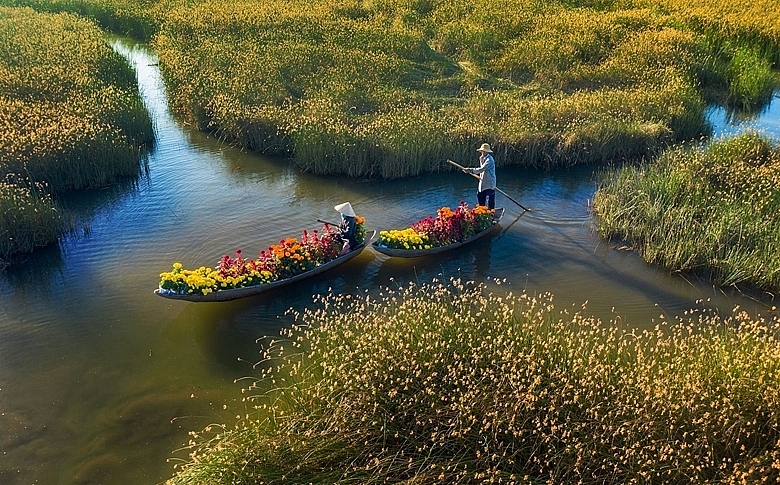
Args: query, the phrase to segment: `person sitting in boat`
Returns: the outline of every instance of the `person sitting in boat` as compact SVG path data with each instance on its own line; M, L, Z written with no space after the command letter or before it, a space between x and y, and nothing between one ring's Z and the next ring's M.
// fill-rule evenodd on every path
M475 168L465 168L464 173L479 174L479 181L477 197L478 201L478 205L486 206L490 209L495 209L495 195L496 183L495 162L491 153L493 153L488 143L483 143L477 151L481 153L479 160L480 166Z
M340 256L348 252L358 246L356 239L356 215L350 203L346 202L333 207L333 208L341 214L341 221L339 225L339 230L343 243L342 251L339 254Z

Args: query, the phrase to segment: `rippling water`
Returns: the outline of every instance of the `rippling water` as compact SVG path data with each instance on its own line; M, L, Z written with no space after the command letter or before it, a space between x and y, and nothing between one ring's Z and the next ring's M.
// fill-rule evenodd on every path
M135 182L73 196L65 202L78 219L78 230L55 247L36 253L27 263L0 276L0 484L154 484L172 476L171 452L187 441L187 432L214 422L230 423L241 411L239 385L232 380L251 374L251 363L258 359L257 337L275 334L289 322L285 310L310 305L313 293L375 290L380 287L454 277L482 281L505 280L496 290L552 292L560 306L587 304L588 312L606 319L618 317L629 325L649 326L662 315L675 316L690 308L717 308L728 312L737 304L752 312L764 312L770 303L766 295L745 296L724 291L647 266L633 253L615 249L592 233L588 204L595 188L594 168L584 167L552 173L505 168L499 170L499 186L532 211L524 214L499 194L496 202L508 209L499 231L479 243L438 257L398 260L367 250L353 261L328 273L275 292L233 302L196 305L154 297L159 273L178 260L188 267L215 264L222 255L241 247L245 255L254 255L279 239L318 227L317 219L337 220L333 205L349 200L371 229L399 228L462 200L474 204L476 183L461 173L438 173L400 181L356 181L338 177L319 177L290 170L285 162L249 154L186 127L172 117L154 57L142 47L117 40L114 46L136 66L143 95L156 124L158 142L148 161L148 173ZM777 98L760 122L778 134Z

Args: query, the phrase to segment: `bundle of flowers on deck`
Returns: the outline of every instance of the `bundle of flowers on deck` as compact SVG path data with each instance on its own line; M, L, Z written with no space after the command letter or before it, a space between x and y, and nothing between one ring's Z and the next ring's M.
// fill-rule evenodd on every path
M339 233L326 224L322 233L316 230L309 232L304 230L301 239L287 238L261 252L257 259L247 259L242 256L242 251L238 248L235 259L225 254L215 268L203 267L192 270L184 269L181 263L174 263L171 271L160 274L160 291L171 294L198 294L207 295L216 291L238 288L270 283L297 275L326 263L338 257L343 244ZM365 236L364 218L356 216L357 239L361 242Z
M408 228L401 230L388 230L380 232L377 244L380 246L395 249L406 249L415 250L426 249L461 242L469 237L486 229L491 226L495 211L484 206L469 207L465 202L461 201L459 205L453 210L448 207L443 207L437 211L436 217L430 216L415 223Z

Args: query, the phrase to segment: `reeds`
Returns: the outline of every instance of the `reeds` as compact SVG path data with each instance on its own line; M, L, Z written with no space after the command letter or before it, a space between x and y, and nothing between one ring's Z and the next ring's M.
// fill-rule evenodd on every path
M772 64L756 47L745 46L736 50L727 67L726 72L729 79L729 103L733 106L746 110L754 109L764 105L771 99L774 89L778 83L772 71Z
M15 189L6 186L4 205L23 204L13 211L16 223L7 227L8 237L17 242L6 247L0 258L7 259L12 253L29 251L33 247L55 241L62 228L47 191L57 194L77 189L106 186L124 177L138 176L142 164L144 147L153 141L151 121L139 95L134 73L124 60L107 45L100 30L90 21L68 14L41 14L30 9L0 7L0 38L4 40L0 54L0 176L10 182L25 181ZM21 221L34 213L26 209L31 204L52 215L48 224L37 216L26 222ZM35 220L45 225L34 237L25 236Z
M31 184L26 180L19 181L11 177L6 181L0 182L0 270L13 263L20 255L32 252L35 248L47 245L56 240L66 229L66 223L59 209L43 186Z
M118 34L129 35L141 40L149 40L159 27L159 23L162 18L158 13L156 9L172 3L168 0L22 0L1 0L0 5L11 6L27 6L44 13L70 13L90 18L94 20L102 27Z
M645 260L672 270L702 275L721 285L749 285L775 290L780 289L780 218L780 149L770 140L756 133L747 133L728 140L717 140L701 148L669 150L656 161L639 167L626 167L605 175L592 202L598 229L603 236L626 240L640 252Z
M776 1L736 6L726 0L680 0L532 2L490 0L439 2L302 2L214 0L199 2L152 1L132 6L125 0L27 0L41 8L98 9L93 17L137 18L155 30L154 41L174 106L200 128L254 150L290 157L302 169L316 172L392 178L439 170L444 159L473 160L475 146L485 141L500 147L505 158L497 163L550 167L648 156L679 140L688 140L708 131L703 114L703 99L754 108L767 100L776 81L769 70L780 61L778 31L770 20L780 15ZM474 110L486 97L492 99L488 111ZM613 112L609 97L620 98L622 105Z
M655 153L674 141L692 139L705 132L702 83L733 81L735 92L754 93L737 85L747 71L741 67L725 73L732 52L715 49L712 30L698 30L700 23L664 12L651 2L638 7L607 1L595 8L570 8L565 6L484 1L477 5L461 3L363 5L358 11L316 3L304 10L288 3L281 17L267 13L274 5L211 1L174 14L156 41L167 76L181 95L174 103L201 125L239 143L269 153L291 154L303 170L359 176L401 177L438 169L441 159L472 160L474 147L483 140L500 147L499 163L546 167L631 158ZM750 24L736 24L736 32Z
M328 295L320 300L319 310L305 310L280 339L268 340L259 378L244 391L246 407L235 424L218 426L193 434L188 457L169 484L391 483L460 484L491 483L603 484L752 483L777 480L780 461L780 415L776 404L780 394L780 322L753 318L738 309L728 319L697 311L675 322L662 321L652 330L629 329L618 319L604 323L585 314L585 307L555 308L552 295L498 295L479 285L454 280L385 290L377 296Z
M640 21L645 11L622 13L577 12L557 7L524 7L508 16L508 5L485 4L493 26L476 28L465 5L411 7L394 4L366 8L359 18L337 16L324 5L302 11L289 4L280 18L267 13L274 6L224 2L203 4L174 14L155 41L166 76L173 86L174 103L200 126L267 153L292 154L299 167L319 173L344 173L355 176L402 177L439 169L442 159L472 160L475 146L486 139L503 151L499 163L550 167L644 155L673 140L699 134L704 128L702 103L688 73L694 55L669 63L669 56L683 56L657 49L658 62L625 74L614 67L626 54L616 48L631 41L636 29L656 29L667 21L657 14ZM538 52L538 57L560 52L551 46L570 43L575 38L583 40L567 62L522 60L512 53ZM583 79L609 76L620 78L609 82L594 81L583 90ZM548 46L542 51L532 48L531 37ZM599 22L605 38L592 31L593 20ZM457 32L483 28L472 35L458 36ZM512 74L518 69L529 74L526 78ZM567 33L554 25L568 25ZM412 16L417 24L403 21ZM671 38L666 45L678 45Z

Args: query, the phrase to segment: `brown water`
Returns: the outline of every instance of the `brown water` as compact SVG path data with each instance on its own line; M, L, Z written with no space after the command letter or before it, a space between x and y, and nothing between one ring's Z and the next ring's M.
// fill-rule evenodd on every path
M593 234L587 205L596 187L592 167L549 173L509 169L499 170L499 187L534 211L524 214L499 194L497 203L509 209L499 231L489 239L440 257L411 260L390 259L369 249L345 266L282 290L234 302L198 304L166 300L152 295L160 274L178 260L188 267L215 264L222 255L240 248L251 256L282 238L318 227L317 219L335 220L334 204L349 200L370 228L401 228L442 206L475 201L475 181L459 173L434 174L401 181L358 181L297 173L282 162L243 152L185 127L171 116L155 59L144 48L117 41L115 47L135 64L144 97L156 123L158 144L149 158L148 174L136 182L76 196L66 202L78 218L80 230L56 247L36 253L27 263L0 276L0 484L156 484L173 475L172 452L188 440L187 432L214 423L229 423L241 410L238 378L252 374L251 363L258 359L257 337L275 334L290 322L284 311L309 305L313 294L329 291L356 292L409 282L456 277L481 281L506 280L500 288L533 293L553 292L560 307L588 303L589 312L605 319L616 316L631 325L650 326L663 314L671 317L691 308L715 308L729 313L736 304L753 312L764 312L771 303L766 294L751 298L672 275L644 264L635 254L614 249Z

